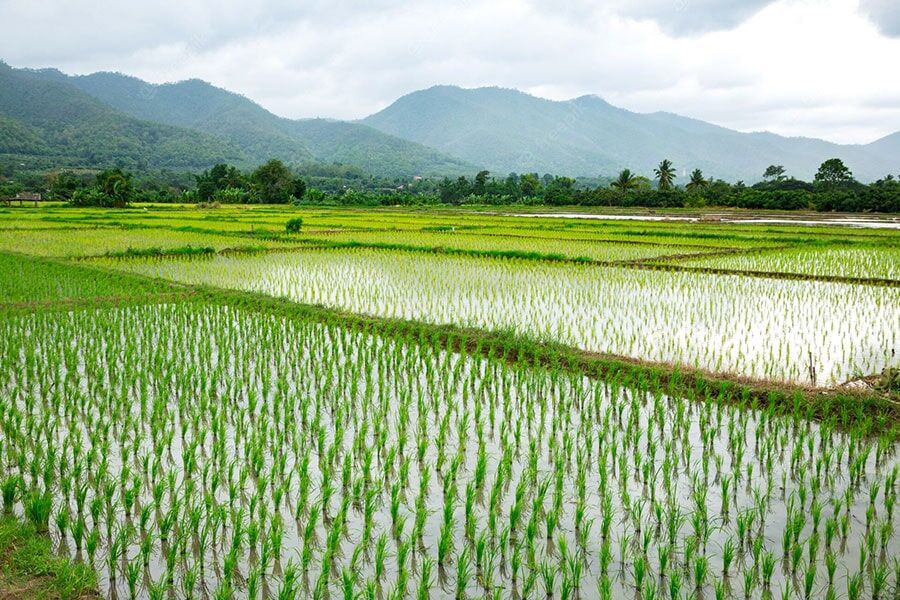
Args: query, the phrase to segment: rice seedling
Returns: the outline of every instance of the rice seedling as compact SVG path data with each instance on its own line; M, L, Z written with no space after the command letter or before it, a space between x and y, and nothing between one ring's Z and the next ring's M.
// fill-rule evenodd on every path
M52 506L52 498L49 492L44 492L32 491L27 494L24 501L24 508L26 516L38 532L46 532L49 526L49 522Z
M849 600L858 600L862 592L862 573L856 573L852 575L848 575L847 580L847 596Z

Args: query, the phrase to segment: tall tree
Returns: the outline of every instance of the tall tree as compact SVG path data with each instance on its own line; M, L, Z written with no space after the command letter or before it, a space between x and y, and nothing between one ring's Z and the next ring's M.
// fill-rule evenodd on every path
M658 189L661 191L665 191L669 190L673 187L676 174L675 168L672 162L668 159L664 159L654 171L658 182Z
M83 177L71 171L66 170L50 176L50 190L52 198L60 200L70 200L75 192L80 189L86 187L87 183Z
M771 165L764 171L763 178L766 180L778 181L782 181L785 177L785 168L781 165Z
M536 173L530 173L528 174L523 174L520 178L520 188L523 196L530 197L536 195L541 186L541 181L539 177Z
M118 168L103 171L97 175L97 186L102 193L109 199L109 204L114 207L120 208L125 206L135 198L135 191L132 182L132 174L124 172Z
M306 193L307 189L306 183L303 179L298 177L293 182L293 191L292 195L296 202L302 199Z
M280 160L272 159L255 170L252 174L250 179L261 203L288 203L294 191L294 179L289 169Z
M626 168L621 171L618 176L610 185L615 188L623 192L629 191L638 187L638 180L635 174Z
M486 186L489 174L489 171L485 170L481 170L475 176L472 193L478 196L483 196L486 191Z
M840 158L833 158L827 160L821 164L814 178L814 183L830 189L853 181L853 174Z
M704 177L702 172L699 168L692 171L690 179L685 188L689 191L698 191L706 187L709 182Z

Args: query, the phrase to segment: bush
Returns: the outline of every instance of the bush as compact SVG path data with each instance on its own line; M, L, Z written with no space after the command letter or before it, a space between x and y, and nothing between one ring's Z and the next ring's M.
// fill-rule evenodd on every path
M105 194L100 190L96 188L83 188L75 191L70 202L74 207L101 207L110 208L114 206L114 200Z
M286 222L285 229L287 233L299 233L302 228L303 222L302 218L297 217L291 219Z

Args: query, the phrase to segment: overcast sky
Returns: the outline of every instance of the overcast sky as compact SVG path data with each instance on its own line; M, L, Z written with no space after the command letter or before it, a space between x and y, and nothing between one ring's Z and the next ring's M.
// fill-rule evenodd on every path
M783 134L820 137L839 142L866 142L900 129L900 0L583 0L422 0L414 3L395 0L153 0L0 0L0 58L17 67L56 67L70 74L112 69L158 83L197 77L250 97L277 114L289 117L359 118L383 108L400 95L436 84L509 86L546 98L564 99L595 93L612 103L636 111L668 110L745 131L768 130Z

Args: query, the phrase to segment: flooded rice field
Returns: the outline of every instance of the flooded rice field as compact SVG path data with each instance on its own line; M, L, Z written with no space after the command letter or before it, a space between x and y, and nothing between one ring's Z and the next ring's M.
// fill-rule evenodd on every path
M243 289L364 314L512 331L589 350L655 362L675 363L719 373L827 387L898 364L900 343L900 288L734 276L559 264L523 260L465 257L359 249L347 251L314 250L292 253L179 260L100 261L107 266L181 282Z
M642 598L880 598L896 590L900 538L893 523L900 461L891 439L868 438L765 408L740 410L705 398L672 397L650 379L638 389L567 373L440 351L409 342L222 306L183 304L4 316L0 321L0 414L3 506L19 514L47 509L51 537L60 552L90 563L100 572L102 592L112 598ZM464 307L457 298L412 296L398 304L397 265L365 253L369 267L328 265L330 253L244 268L240 262L151 263L149 269L183 269L181 278L244 281L256 288L339 305L354 297L344 282L355 277L371 307ZM524 276L544 278L547 297L479 307L486 314L556 302L563 307L612 301L617 295L590 296L610 286L650 317L675 300L700 301L695 287L724 285L719 278L700 284L674 278L663 283L594 271L572 275L595 283L560 291L551 271L541 268ZM825 288L789 306L794 319L826 318L829 298L849 291ZM442 265L459 267L458 281L511 281L501 266L481 276L461 262ZM777 287L750 303L762 319L765 304L789 301ZM435 264L421 260L404 268L425 278ZM874 295L857 299L878 312L890 298Z
M826 277L831 276L861 278L874 278L900 281L900 246L871 247L857 246L851 247L803 248L708 258L700 257L683 261L686 265L760 272L795 273L799 274Z

